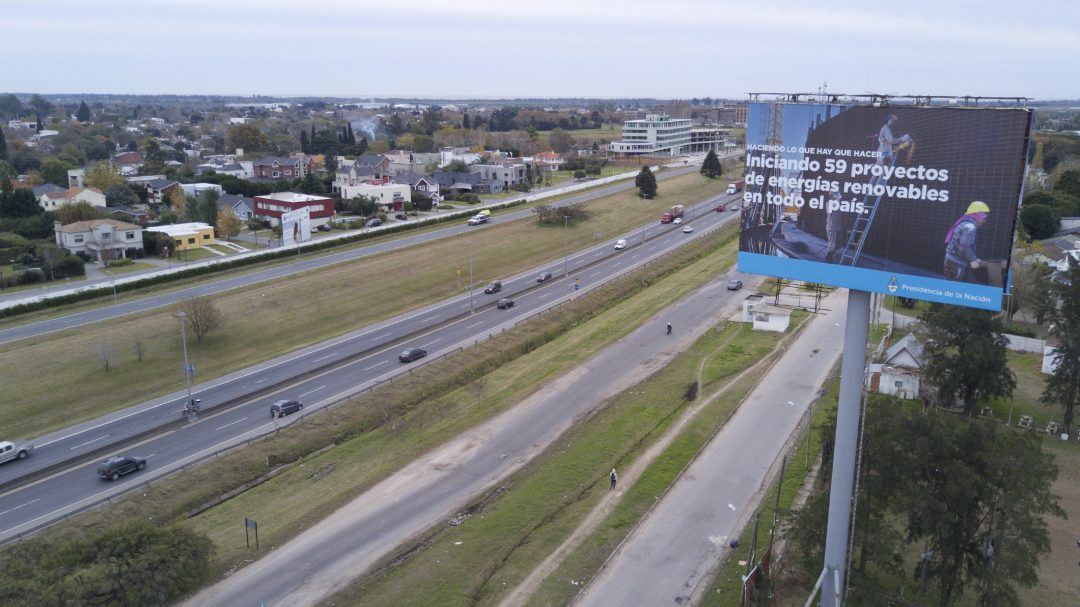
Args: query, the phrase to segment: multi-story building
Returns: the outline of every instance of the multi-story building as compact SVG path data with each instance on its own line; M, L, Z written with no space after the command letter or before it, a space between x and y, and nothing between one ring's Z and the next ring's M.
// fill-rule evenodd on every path
M293 179L306 176L308 164L306 157L266 157L253 163L254 180L274 180Z
M80 221L64 225L54 221L54 232L57 245L72 254L83 253L94 257L100 262L141 255L143 248L142 227L113 219L101 219L97 220Z
M484 164L473 164L468 167L470 173L479 174L481 182L492 181L502 182L502 190L509 190L514 186L524 182L526 177L526 167L523 161L517 160L494 160Z
M327 197L310 195L291 192L277 192L267 195L254 197L254 212L256 216L269 220L272 225L280 225L281 217L284 213L307 207L309 210L312 227L327 224L331 221L334 215L333 199Z
M688 119L673 119L665 114L649 114L643 119L625 121L621 140L610 143L610 151L616 154L635 155L679 155L688 150L691 140L691 129L692 121Z
M411 199L411 184L396 183L385 177L380 179L373 179L350 186L341 187L341 195L343 199L350 199L356 196L365 196L375 201L384 212L399 212L404 210L404 204Z

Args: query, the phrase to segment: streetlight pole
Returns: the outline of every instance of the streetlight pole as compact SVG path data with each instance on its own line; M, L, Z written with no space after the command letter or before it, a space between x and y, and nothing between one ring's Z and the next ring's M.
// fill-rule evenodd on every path
M187 405L189 408L192 403L191 386L191 373L186 344L186 314L181 310L177 310L175 316L178 320L180 324L183 348L183 354L184 358L183 369L186 383L187 399Z
M473 295L473 282L474 284L473 274L472 240L467 241L468 247L469 271L469 298L470 314L474 314Z
M564 225L564 278L568 276L568 242L567 238L568 228L568 216L563 213Z

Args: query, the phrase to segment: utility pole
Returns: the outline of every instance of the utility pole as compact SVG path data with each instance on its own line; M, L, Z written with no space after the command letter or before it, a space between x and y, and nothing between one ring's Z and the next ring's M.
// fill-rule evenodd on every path
M469 271L469 298L470 314L474 314L473 293L473 282L474 284L473 274L472 240L467 241L468 247Z
M564 279L568 274L568 242L567 238L568 224L568 216L563 213L564 225Z
M183 353L184 359L183 368L186 384L187 399L186 406L192 405L191 383L192 371L188 358L188 353L186 345L186 314L181 310L177 310L175 316L178 320L180 324L183 348Z

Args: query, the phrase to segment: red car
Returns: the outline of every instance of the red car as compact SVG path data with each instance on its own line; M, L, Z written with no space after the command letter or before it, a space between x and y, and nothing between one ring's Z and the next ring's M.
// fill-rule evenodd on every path
M717 206L715 210L718 212L722 212L726 210L726 205L722 204L721 204Z

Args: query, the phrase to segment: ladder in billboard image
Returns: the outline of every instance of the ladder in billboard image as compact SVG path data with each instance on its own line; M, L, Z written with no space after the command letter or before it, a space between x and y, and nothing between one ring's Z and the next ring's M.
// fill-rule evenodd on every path
M850 232L849 237L840 257L839 265L855 266L862 252L871 226L883 196L879 194L874 197L868 213L859 214ZM887 178L883 177L871 180L870 185L885 185ZM868 192L863 199L864 208L872 196ZM895 166L897 154L893 153L890 168Z

